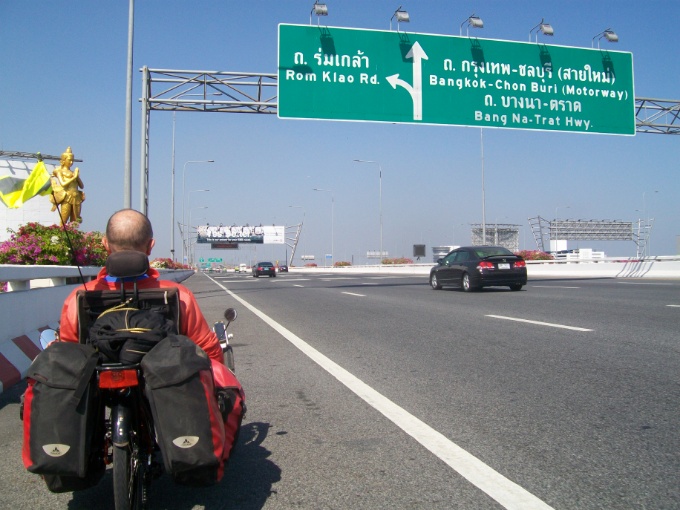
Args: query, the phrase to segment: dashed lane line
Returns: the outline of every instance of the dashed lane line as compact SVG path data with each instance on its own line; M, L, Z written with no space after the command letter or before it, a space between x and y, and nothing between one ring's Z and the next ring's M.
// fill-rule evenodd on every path
M576 331L581 331L585 332L594 331L591 329L577 327L545 322L531 320L511 317L502 316L494 315L486 315L486 317L501 319L538 325L551 327L571 330Z

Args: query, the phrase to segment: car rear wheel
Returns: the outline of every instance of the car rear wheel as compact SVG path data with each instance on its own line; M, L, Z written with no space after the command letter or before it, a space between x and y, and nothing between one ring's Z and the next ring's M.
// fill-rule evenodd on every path
M461 286L463 290L463 291L468 292L474 291L475 289L472 285L469 274L465 272L462 276L461 281Z
M513 284L509 286L512 292L513 291L519 291L522 289L523 285L521 284Z
M436 274L432 274L430 277L430 286L435 290L441 290L442 286L439 283Z

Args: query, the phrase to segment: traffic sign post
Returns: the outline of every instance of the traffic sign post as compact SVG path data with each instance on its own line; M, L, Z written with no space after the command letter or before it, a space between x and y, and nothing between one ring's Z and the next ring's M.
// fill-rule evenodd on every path
M400 32L282 24L279 28L279 118L292 118L434 124L629 135L635 135L634 87L631 53L517 42Z

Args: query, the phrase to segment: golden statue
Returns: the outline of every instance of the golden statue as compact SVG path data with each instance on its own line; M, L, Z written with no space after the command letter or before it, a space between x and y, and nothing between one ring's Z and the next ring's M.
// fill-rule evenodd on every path
M82 223L81 212L81 205L85 198L85 194L78 189L85 187L79 176L79 170L77 167L72 172L71 167L74 161L74 157L70 146L61 156L60 166L55 169L51 178L52 192L50 196L50 200L53 204L52 211L56 210L58 205L61 219L64 224L68 221Z

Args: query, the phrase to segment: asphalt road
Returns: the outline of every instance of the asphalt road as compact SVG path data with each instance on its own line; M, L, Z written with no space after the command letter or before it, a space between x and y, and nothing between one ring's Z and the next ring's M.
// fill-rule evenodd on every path
M422 276L357 275L350 277L288 273L274 278L253 278L248 275L197 274L185 283L194 291L209 322L216 321L227 306L237 307L240 316L232 326L237 373L246 390L248 409L241 436L221 484L200 490L176 487L165 476L151 485L152 508L335 509L455 508L660 509L680 508L680 281L604 279L574 280L531 280L521 293L497 288L469 294L456 290L433 291ZM20 462L21 430L18 414L19 385L0 397L0 506L14 509L113 508L109 475L94 489L75 494L50 494L37 476L27 473Z

